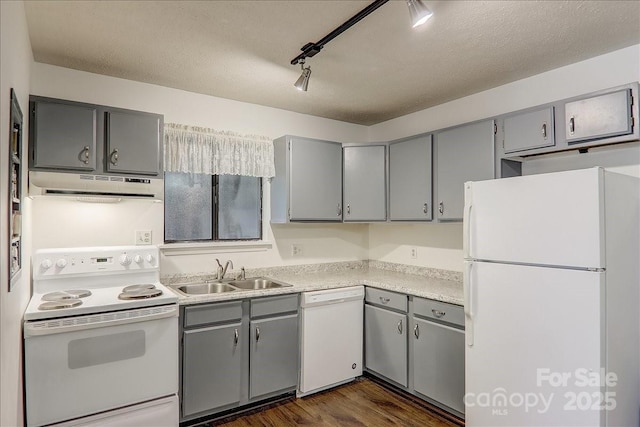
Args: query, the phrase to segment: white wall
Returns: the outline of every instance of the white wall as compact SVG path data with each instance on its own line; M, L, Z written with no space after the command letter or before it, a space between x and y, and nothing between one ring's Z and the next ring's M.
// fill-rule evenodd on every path
M494 116L640 80L640 45L629 47L524 79L372 126L368 128L370 141L388 141ZM370 259L462 271L462 224L391 225L373 224L369 226ZM638 166L626 165L613 170L631 174L638 174ZM417 259L410 258L410 247L417 247ZM636 151L633 155L636 164L640 162Z
M289 134L346 142L367 141L367 127L302 114L163 87L42 64L34 62L31 83L31 94L152 112L164 114L165 122L175 122L243 133L264 135L273 138ZM133 244L135 230L152 229L154 244L163 244L163 203L128 200L118 204L105 205L50 198L35 198L33 202L34 231L33 236L33 248ZM270 228L269 223L268 197L265 203L266 239L274 242L272 248L267 250L222 252L218 249L203 250L200 254L184 256L179 255L162 257L161 274L208 272L214 271L214 258L233 259L235 266L258 267L277 265L366 259L368 255L366 225L337 225L333 226L295 225ZM290 243L303 244L303 254L294 258L290 256ZM265 182L265 193L269 192L269 185Z
M12 291L8 293L8 231L6 223L8 215L8 143L10 112L10 88L15 90L23 115L27 115L31 66L33 62L23 2L0 1L0 168L1 172L0 177L0 300L0 426L15 426L23 424L22 399L22 355L21 351L22 335L22 315L30 296L30 283L28 261L29 244L28 240L29 226L28 217L23 219L23 267L18 280L14 285ZM25 130L23 137L23 154L27 146L28 116L24 120ZM26 183L26 169L22 180ZM29 210L25 205L24 210Z

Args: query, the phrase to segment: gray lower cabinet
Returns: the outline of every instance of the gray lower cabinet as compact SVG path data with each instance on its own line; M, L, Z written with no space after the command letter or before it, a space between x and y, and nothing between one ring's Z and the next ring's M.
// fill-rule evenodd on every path
M262 400L295 391L297 386L299 351L298 320L298 294L214 303L195 304L181 307L181 328L182 340L180 378L181 422L209 416L258 402Z
M157 115L133 112L113 112L106 112L106 132L105 141L107 157L106 167L109 172L120 173L134 173L148 175L159 175L161 166L160 149L162 130L160 126L162 121Z
M31 119L30 148L30 168L61 169L92 172L96 170L97 130L97 108L91 105L60 102L38 102L30 101Z
M298 376L298 313L289 315L251 321L250 368L250 377L249 398L253 399L296 387Z
M364 145L343 147L344 176L343 193L344 203L344 212L343 217L345 222L354 221L385 221L387 217L386 210L387 206L386 199L386 145L374 145L370 146Z
M475 181L493 179L495 175L494 168L495 149L494 151L495 124L494 120L487 120L446 130L436 134L436 175L437 219L442 220L461 220L463 216L464 198L464 191L463 186L466 181Z
M465 376L464 361L465 352L464 345L464 330L414 317L413 322L413 372L414 390L419 393L460 413L464 413Z
M271 183L271 223L277 223L313 221L322 222L342 222L342 147L340 143L293 136L284 136L274 140L274 159L276 174Z
M389 220L394 221L430 221L433 217L432 194L432 135L424 135L405 140L389 143Z
M365 367L370 370L404 387L408 386L407 339L407 315L367 304L365 304Z
M233 324L203 328L184 332L183 340L182 399L182 417L188 417L215 408L228 407L239 403L242 396L241 392L242 386L241 382L242 358L246 340L240 340L241 322Z

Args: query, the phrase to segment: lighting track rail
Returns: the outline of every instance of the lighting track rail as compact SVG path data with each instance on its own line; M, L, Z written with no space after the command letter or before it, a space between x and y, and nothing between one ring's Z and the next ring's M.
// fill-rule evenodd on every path
M370 4L331 32L315 43L311 42L306 44L301 48L302 52L298 56L291 60L291 65L295 65L299 63L303 63L306 58L312 57L319 53L325 45L373 12L390 0L376 0Z

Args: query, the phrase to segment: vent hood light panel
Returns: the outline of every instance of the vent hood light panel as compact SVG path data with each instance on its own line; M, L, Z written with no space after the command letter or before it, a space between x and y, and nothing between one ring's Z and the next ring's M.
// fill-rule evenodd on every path
M146 177L135 177L95 175L53 172L29 171L29 196L63 196L76 198L83 201L95 201L107 199L119 199L130 198L160 201L163 199L164 187L162 179ZM117 201L109 201L114 204Z

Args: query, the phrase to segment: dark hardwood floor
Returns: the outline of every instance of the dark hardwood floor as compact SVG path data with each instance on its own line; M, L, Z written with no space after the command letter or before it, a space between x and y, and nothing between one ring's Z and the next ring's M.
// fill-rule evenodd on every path
M245 427L319 426L343 427L350 426L360 426L373 427L382 426L451 427L462 425L460 419L455 423L407 397L385 388L370 379L360 379L349 384L302 398L290 399L250 413L226 418L213 423L208 423L204 426Z

